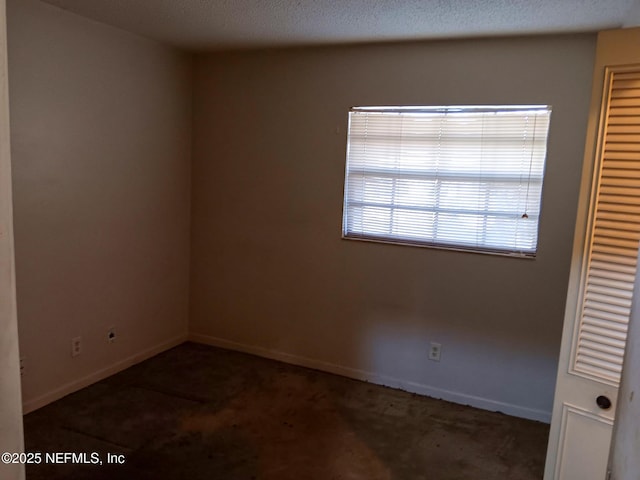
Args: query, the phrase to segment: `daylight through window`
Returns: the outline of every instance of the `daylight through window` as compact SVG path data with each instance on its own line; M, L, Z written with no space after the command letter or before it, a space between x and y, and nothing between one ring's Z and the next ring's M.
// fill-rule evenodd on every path
M536 256L538 227L548 131L551 109L547 106L487 106L481 107L357 107L350 110L343 218L343 237L349 238L527 256Z

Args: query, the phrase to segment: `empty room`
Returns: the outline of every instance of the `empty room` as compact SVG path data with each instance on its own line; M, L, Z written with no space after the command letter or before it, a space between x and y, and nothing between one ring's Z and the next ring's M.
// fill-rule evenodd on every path
M2 361L0 417L0 479L283 479L452 480L457 479L638 480L640 340L634 297L640 228L640 0L503 1L361 0L5 0L0 1L2 16L0 168L0 357Z

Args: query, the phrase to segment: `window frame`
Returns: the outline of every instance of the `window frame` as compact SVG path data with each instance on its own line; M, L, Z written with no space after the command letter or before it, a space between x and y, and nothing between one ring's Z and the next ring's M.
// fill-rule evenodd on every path
M552 109L552 105L495 105L465 106L361 106L349 108L346 153L343 198L342 227L342 239L394 245L409 246L442 250L502 256L513 258L535 259L539 251L540 229L540 220L542 213L544 186L549 144L550 124ZM508 247L498 248L487 245L474 245L420 240L367 233L360 234L348 231L349 186L349 164L350 158L352 113L357 112L420 113L437 113L444 114L461 112L492 113L526 111L541 111L546 117L546 126L542 140L543 144L542 153L542 164L539 183L540 194L537 203L538 212L535 227L535 235L532 237L535 243L532 251ZM382 208L390 209L391 216L397 207L398 203L390 203ZM480 181L470 181L466 185L479 185ZM488 218L490 211L485 209L483 218ZM434 213L438 214L442 212L435 206ZM526 181L531 182L531 170ZM481 176L476 179L482 180ZM438 235L435 231L433 236Z

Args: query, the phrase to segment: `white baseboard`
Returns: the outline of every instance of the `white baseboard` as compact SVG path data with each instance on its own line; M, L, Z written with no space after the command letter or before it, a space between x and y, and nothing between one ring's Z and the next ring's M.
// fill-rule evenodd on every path
M133 365L141 362L178 345L186 341L188 337L186 333L135 354L81 378L68 383L51 391L37 397L23 401L23 414L29 413L65 396L75 392L85 387L117 373Z
M418 394L491 411L498 411L508 415L547 423L551 422L551 411L534 409L458 392L451 391L435 387L362 370L352 368L261 347L244 344L204 334L190 333L188 339L194 342L247 353L287 363L369 382Z

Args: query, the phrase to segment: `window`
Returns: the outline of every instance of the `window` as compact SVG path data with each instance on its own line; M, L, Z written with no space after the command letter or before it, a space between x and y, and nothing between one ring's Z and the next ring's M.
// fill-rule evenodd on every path
M551 110L548 106L492 106L488 107L358 107L350 109L343 218L343 237L347 238L535 257L537 246L538 228L548 129Z

